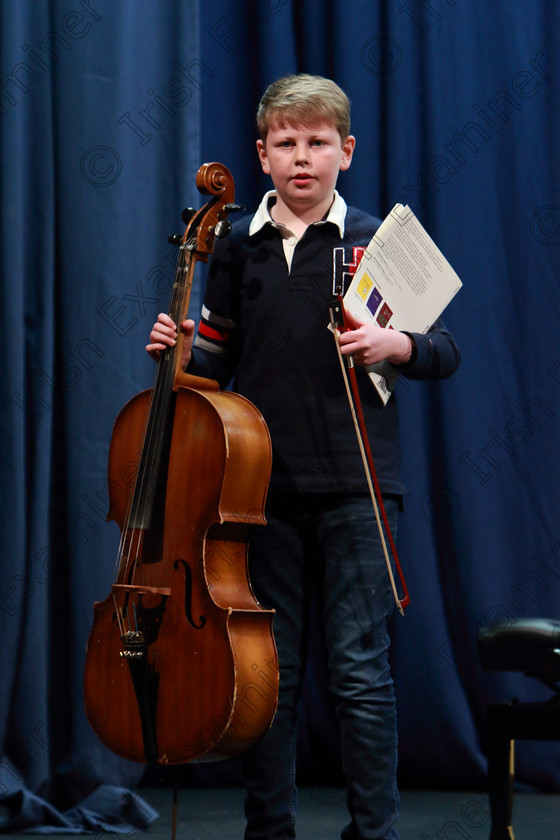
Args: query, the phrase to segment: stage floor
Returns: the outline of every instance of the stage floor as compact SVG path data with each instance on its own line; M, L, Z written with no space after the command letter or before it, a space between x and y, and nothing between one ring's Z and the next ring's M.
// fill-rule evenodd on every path
M490 818L486 793L472 792L431 792L401 791L401 815L396 826L401 840L488 840L490 832ZM176 840L242 840L244 823L243 814L243 791L237 788L203 789L199 788L187 789L181 788L178 795ZM297 834L298 840L339 840L341 828L346 824L345 792L341 789L304 787L300 789L300 800ZM513 826L516 840L560 840L560 795L537 794L517 792L514 799ZM160 813L160 818L142 836L147 840L171 840L173 791L163 788L138 789L138 794ZM103 840L103 835L97 835L97 840ZM57 835L50 835L51 840Z
M490 832L490 818L486 793L472 792L431 792L401 791L401 815L396 826L401 840L488 840ZM244 824L243 811L243 790L236 788L195 788L190 789L180 788L178 796L176 840L242 840ZM344 791L337 788L302 787L300 791L300 803L296 840L339 840L341 828L347 823ZM515 840L560 840L560 795L536 794L521 792L515 794L513 820ZM136 793L161 815L145 833L134 833L135 840L171 840L172 832L173 793L169 788L140 788ZM68 840L69 834L44 834L51 840ZM95 839L115 838L119 835L95 833ZM23 838L22 834L2 834L2 838Z

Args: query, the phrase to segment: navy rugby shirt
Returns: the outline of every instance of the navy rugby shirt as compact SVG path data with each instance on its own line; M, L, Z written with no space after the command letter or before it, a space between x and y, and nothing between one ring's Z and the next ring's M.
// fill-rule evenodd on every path
M346 288L362 254L381 221L345 204L337 192L327 219L309 226L294 248L289 270L283 245L282 227L273 222L268 210L275 193L267 192L255 216L236 221L228 238L218 241L209 267L202 317L188 372L216 379L223 388L233 379L232 389L248 398L260 409L269 428L273 446L271 489L286 491L365 493L367 486L334 339L328 327L330 301L337 281L344 280ZM365 371L357 367L361 398L376 470L382 493L401 495L407 492L400 477L397 401L394 393L384 407ZM440 321L426 335L412 334L417 348L412 362L400 369L407 378L443 378L452 374L461 359L453 338Z

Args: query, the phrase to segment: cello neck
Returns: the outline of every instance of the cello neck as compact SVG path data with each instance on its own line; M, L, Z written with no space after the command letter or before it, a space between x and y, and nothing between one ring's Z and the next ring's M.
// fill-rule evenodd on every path
M146 426L144 441L138 464L135 484L131 502L127 528L148 530L153 519L156 499L165 485L177 387L185 383L186 376L181 366L182 335L179 330L177 343L163 351L159 359ZM196 184L199 191L213 197L190 218L179 246L179 253L168 314L178 327L188 315L194 272L197 261L207 261L220 225L227 225L228 213L241 208L234 204L234 184L232 176L224 165L216 163L202 164L197 174Z

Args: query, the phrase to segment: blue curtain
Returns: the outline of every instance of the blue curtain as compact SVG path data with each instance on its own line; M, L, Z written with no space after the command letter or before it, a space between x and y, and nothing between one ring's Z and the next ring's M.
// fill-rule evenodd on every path
M0 795L13 806L6 827L88 822L74 807L99 790L118 801L143 778L143 768L116 758L99 744L83 713L82 672L93 602L108 595L119 531L105 520L108 507L106 464L114 417L129 398L152 383L153 366L143 349L156 312L166 309L176 260L166 236L182 230L181 209L202 204L193 179L202 161L217 160L231 168L239 201L252 211L267 186L256 160L254 114L260 93L271 80L289 71L330 75L351 97L357 148L352 166L338 184L347 201L382 216L398 201L410 204L465 284L444 317L462 347L463 364L453 379L442 383L400 383L403 471L410 493L399 526L399 546L413 603L393 624L393 661L399 707L402 785L483 789L485 708L490 699L538 699L547 691L520 675L483 675L476 652L476 631L481 624L510 625L527 615L558 617L560 565L559 501L560 346L557 340L560 256L559 61L560 6L552 0L470 0L405 0L401 2L320 0L170 0L162 4L146 0L7 0L1 10L2 274L2 359L0 437L3 548L0 575L0 729L2 737ZM327 697L320 639L316 638L303 707L300 772L307 781L339 779L336 729ZM560 790L557 744L518 744L517 779L544 790ZM236 764L204 770L186 768L185 781L214 783L238 779ZM91 808L107 824L106 799ZM149 807L138 802L139 821L152 819ZM200 286L193 293L193 314L199 310ZM35 803L23 817L21 801Z
M2 555L0 721L2 741L1 788L17 813L21 790L54 805L60 815L102 786L130 786L140 779L143 768L116 758L103 747L85 720L82 688L84 656L94 600L103 600L109 592L118 541L116 525L108 525L107 448L115 416L130 397L152 383L153 365L143 350L155 312L166 308L173 279L175 256L166 236L182 230L181 208L199 201L193 177L200 163L200 58L198 8L195 2L160 4L149 2L17 2L2 3L2 356L2 531L5 541ZM32 799L29 820L51 820ZM117 794L112 810L129 812L131 806ZM27 816L16 813L10 827L26 825ZM68 817L56 817L62 827ZM84 821L80 813L71 822Z

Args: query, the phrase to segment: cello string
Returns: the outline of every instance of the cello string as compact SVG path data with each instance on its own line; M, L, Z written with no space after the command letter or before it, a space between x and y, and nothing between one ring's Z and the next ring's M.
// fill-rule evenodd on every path
M132 565L132 577L129 583L133 584L140 562L142 540L141 529L130 527L131 515L143 523L148 525L150 505L154 503L146 491L152 471L150 463L161 446L165 432L163 428L169 397L172 390L175 362L175 347L166 350L160 359L150 401L144 438L138 463L138 471L133 491L130 495L126 523L123 533L121 557L126 553L126 563L123 571L127 579ZM183 291L185 284L181 282L181 275L185 270L192 275L191 262L188 258L188 246L183 242L179 255L169 313L171 318L177 323L186 304Z
M133 586L141 562L142 528L136 527L139 523L149 527L149 520L154 500L147 491L154 470L151 462L160 452L166 431L164 427L175 377L177 345L165 350L160 358L150 398L146 425L137 465L137 472L129 498L118 550L114 573L114 580ZM198 228L207 208L207 204L189 224L180 246L169 310L169 315L177 325L187 313L190 296L194 266L192 255L197 243ZM117 609L117 597L113 593L113 601ZM124 622L122 608L120 614Z
M165 349L160 359L149 412L150 421L147 427L146 437L142 452L148 451L152 458L159 452L166 432L164 427L175 380L177 345ZM206 204L189 224L182 240L178 258L169 311L169 315L179 328L179 323L187 314L194 267L193 252L197 244L198 228L209 207ZM153 500L146 490L154 471L148 463L149 456L141 460L141 471L133 497L138 507L132 513L143 522L148 522Z
M129 570L133 563L133 578L139 557L139 541L136 539L136 552L134 546L137 529L131 525L134 505L136 508L136 519L140 515L146 515L138 507L138 499L143 499L146 476L146 463L147 453L154 448L154 433L159 425L157 420L160 413L162 370L158 365L155 382L150 399L143 439L137 463L136 474L128 497L127 508L119 545L114 575L116 582L133 584L133 580L129 580Z

